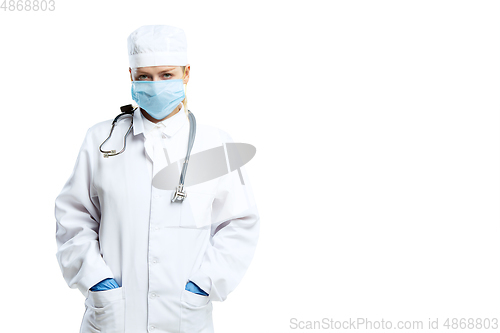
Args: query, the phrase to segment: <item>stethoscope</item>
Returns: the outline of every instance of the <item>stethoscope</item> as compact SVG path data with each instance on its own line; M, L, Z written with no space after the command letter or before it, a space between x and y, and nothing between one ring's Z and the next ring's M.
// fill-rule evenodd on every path
M121 154L125 150L126 146L126 138L131 131L133 124L133 117L134 111L138 109L137 105L135 108L130 104L121 107L121 114L114 118L109 136L106 139L99 147L99 149L103 154L104 158ZM182 203L187 196L186 192L184 190L184 182L191 151L195 139L196 133L196 121L194 116L188 109L188 117L190 124L189 140L187 154L185 159L180 177L180 181L179 184L174 191L171 202L179 201ZM115 126L120 117L127 115L131 116L131 122L127 132L124 136L123 140L124 140L123 148L117 153L116 150L104 151L101 148L102 146L111 136Z

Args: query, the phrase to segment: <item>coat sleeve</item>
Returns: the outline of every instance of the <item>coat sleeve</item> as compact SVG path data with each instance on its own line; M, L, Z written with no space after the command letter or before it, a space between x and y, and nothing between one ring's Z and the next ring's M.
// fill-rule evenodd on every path
M107 278L114 278L112 271L107 265L100 253L99 238L100 207L97 192L92 184L93 162L94 146L91 141L91 129L90 127L82 144L72 173L60 192L55 201L56 235L57 250L56 255L63 277L70 288L78 288L84 296L88 297L88 290L97 283Z
M232 171L220 178L215 197L212 206L211 242L204 255L201 265L189 279L209 294L209 298L213 301L224 301L229 293L233 291L242 279L252 260L258 240L260 220L249 179L244 166L238 170ZM221 131L224 142L233 142L232 138L226 133Z

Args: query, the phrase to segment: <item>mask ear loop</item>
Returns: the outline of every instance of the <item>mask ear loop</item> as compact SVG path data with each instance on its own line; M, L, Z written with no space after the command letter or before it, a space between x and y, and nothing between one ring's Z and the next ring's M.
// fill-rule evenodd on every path
M130 76L132 84L133 84L134 80L133 80L131 72L130 71ZM140 107L137 105L134 109L134 112L136 109L140 110Z

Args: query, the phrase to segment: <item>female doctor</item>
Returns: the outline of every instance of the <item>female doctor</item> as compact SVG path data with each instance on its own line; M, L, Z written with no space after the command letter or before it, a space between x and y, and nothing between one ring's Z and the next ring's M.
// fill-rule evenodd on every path
M64 279L70 288L78 288L86 298L80 333L97 332L108 333L165 332L206 333L213 332L212 301L224 301L240 282L251 262L259 234L259 216L248 177L244 167L214 179L185 186L186 198L180 202L172 202L173 190L159 186L157 174L174 163L181 170L188 147L190 128L184 85L189 81L190 67L187 61L187 44L183 29L162 25L149 25L138 28L128 37L129 70L132 82L132 97L139 107L133 112L133 131L126 138L126 150L121 154L104 158L98 147L109 135L112 119L100 122L89 128L82 144L72 173L55 202L57 257ZM195 139L190 156L234 141L227 133L215 127L197 124ZM114 149L123 147L123 135L129 128L131 122L119 121L106 145ZM202 169L207 171L211 167L208 162Z

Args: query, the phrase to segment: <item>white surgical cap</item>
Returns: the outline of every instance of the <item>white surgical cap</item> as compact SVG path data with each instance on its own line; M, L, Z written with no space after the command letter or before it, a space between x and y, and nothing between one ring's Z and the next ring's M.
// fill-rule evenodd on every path
M187 59L187 42L185 34L181 28L165 25L147 25L139 28L130 34L127 41L128 45L129 65L132 68L154 66L184 66L188 64Z

